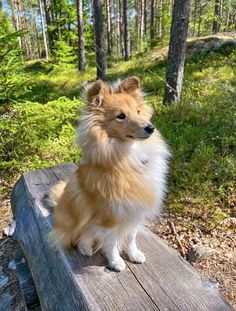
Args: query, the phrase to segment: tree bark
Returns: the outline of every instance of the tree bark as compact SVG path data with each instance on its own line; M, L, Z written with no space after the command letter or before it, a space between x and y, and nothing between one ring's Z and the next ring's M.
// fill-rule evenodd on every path
M119 29L120 35L119 39L120 43L120 50L123 57L124 55L124 29L123 18L122 9L122 5L121 0L118 0L119 8Z
M215 0L214 11L214 19L212 25L212 32L213 34L219 32L221 24L221 15L220 0Z
M157 22L158 30L158 37L161 39L163 36L163 25L162 21L163 17L163 0L160 0L158 6L158 24Z
M144 36L144 0L141 0L140 3L140 41L142 47L142 44Z
M144 34L146 37L147 33L147 0L144 0Z
M125 57L125 61L127 61L129 60L131 56L130 51L130 38L129 25L128 20L127 7L128 5L127 0L123 0L123 15L124 33L124 47Z
M83 12L83 1L81 0L76 0L77 15L78 29L78 67L79 71L84 71L85 69L86 62L85 58L84 41L84 31Z
M107 23L107 51L110 56L112 53L112 18L111 20L112 14L112 9L111 0L106 0L106 7Z
M97 79L107 80L107 68L105 50L105 41L103 23L102 4L102 0L94 0L93 4L94 10L94 30L95 34L96 52L97 72Z
M35 34L36 41L37 47L39 58L41 58L42 52L40 38L38 30L37 21L37 14L36 16L34 9L33 11L33 26Z
M45 23L43 13L41 0L38 0L39 6L40 15L42 30L43 39L45 51L45 59L48 60L48 48L46 36Z
M151 7L150 22L150 39L153 40L155 35L155 27L156 11L156 0L151 0Z
M197 1L195 0L194 5L193 21L193 34L191 35L195 36L196 32L196 28L197 16Z
M33 53L34 59L39 59L41 55L41 52L40 39L38 35L37 23L35 13L35 7L33 6L28 6L28 9L30 14L28 22L30 31L30 35L31 39Z
M52 24L52 9L50 0L43 0L44 9L45 13L45 17L47 28L47 32L48 42L50 54L54 53L53 52L54 46L53 35L49 29Z
M24 13L25 13L24 6L22 0L16 0L16 6L18 13L18 29L20 30L24 30L25 32L25 34L21 36L21 48L23 49L25 56L28 60L32 59L32 52L30 38L28 32L27 26Z
M11 13L13 26L15 30L18 30L17 25L17 21L15 9L15 2L14 0L10 0Z
M163 103L175 102L179 102L181 94L182 89L182 85L184 70L185 56L186 44L188 29L189 18L190 8L190 0L175 0L173 10L171 28L169 48L167 64L166 77L166 85L164 95Z

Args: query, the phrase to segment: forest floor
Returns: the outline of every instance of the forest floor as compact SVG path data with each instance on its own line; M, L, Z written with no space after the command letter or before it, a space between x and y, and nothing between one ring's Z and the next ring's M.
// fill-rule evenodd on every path
M149 224L149 228L173 247L204 275L215 281L221 292L232 305L236 308L236 207L235 184L236 168L235 157L236 145L235 141L236 55L234 40L225 44L225 39L215 39L211 37L190 41L188 48L182 99L180 104L166 107L161 104L163 95L167 48L158 47L140 54L127 63L113 57L109 62L109 78L113 80L131 75L139 75L146 95L146 101L153 106L154 112L153 122L161 132L168 142L172 151L169 179L169 189L163 217L160 221ZM0 137L0 233L12 219L10 205L10 192L16 180L23 172L64 162L78 162L79 152L72 143L76 124L81 111L81 101L76 98L85 82L94 79L96 71L91 60L87 72L79 75L74 66L67 64L54 64L41 61L28 63L21 73L21 78L28 82L19 97L18 102L1 110ZM13 252L19 245L9 237L3 237L0 241L0 295L8 293L12 298L12 310L22 310L22 303L16 271L11 263L14 257ZM192 254L197 254L196 259Z

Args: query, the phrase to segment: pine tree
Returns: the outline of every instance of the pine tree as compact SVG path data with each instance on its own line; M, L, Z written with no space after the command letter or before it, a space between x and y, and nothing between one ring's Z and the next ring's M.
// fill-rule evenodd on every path
M97 72L97 79L107 80L107 68L105 50L105 40L103 24L102 2L102 1L103 0L95 0L93 1L94 15L94 31L95 35L96 51Z
M221 15L220 0L215 0L214 7L214 19L212 25L212 32L213 34L219 32L221 23Z
M106 5L107 21L107 51L110 56L112 53L112 7L111 0L106 0Z
M41 22L42 32L44 45L45 51L45 59L48 60L48 48L46 36L45 23L43 13L42 5L41 0L38 0L39 5L39 9Z
M127 0L123 0L123 15L124 33L124 47L125 61L127 61L129 60L131 56L130 51L130 33L129 29L128 14L127 9L128 11L128 4Z
M184 70L185 56L186 44L188 29L189 18L190 10L190 0L175 0L174 5L172 19L170 38L168 57L167 63L166 78L166 84L163 102L168 103L173 101L175 102L179 102L181 94L182 89L182 85Z
M77 24L78 30L78 67L79 71L84 71L85 69L86 62L85 58L84 41L84 31L83 12L83 1L81 0L76 0L77 14L77 20L78 26Z

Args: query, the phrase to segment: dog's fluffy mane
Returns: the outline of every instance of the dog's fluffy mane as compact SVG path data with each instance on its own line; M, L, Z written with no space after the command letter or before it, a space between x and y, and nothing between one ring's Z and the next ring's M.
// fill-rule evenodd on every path
M99 125L101 122L101 118L103 111L101 107L96 107L96 106L91 109L91 100L88 95L91 88L94 84L94 81L84 86L81 96L81 98L85 104L83 114L80 119L78 128L77 133L77 138L76 142L79 147L84 151L84 158L89 159L94 164L98 163L102 164L103 163L107 166L111 165L113 166L118 163L125 159L130 152L130 149L133 144L129 142L125 143L113 138L102 139L105 134L104 133ZM121 86L123 82L119 79L109 84L105 84L107 88L112 93L121 93L123 90ZM141 91L139 79L136 86L138 87L133 91L132 97L133 95L137 101L142 101L145 94ZM142 104L143 110L145 110L148 120L152 114L152 107Z

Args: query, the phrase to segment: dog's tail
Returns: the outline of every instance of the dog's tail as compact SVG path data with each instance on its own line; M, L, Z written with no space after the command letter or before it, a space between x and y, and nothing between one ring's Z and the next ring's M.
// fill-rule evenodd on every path
M55 207L57 204L61 196L62 195L67 184L67 182L61 180L50 189L48 195L48 202L51 207Z

